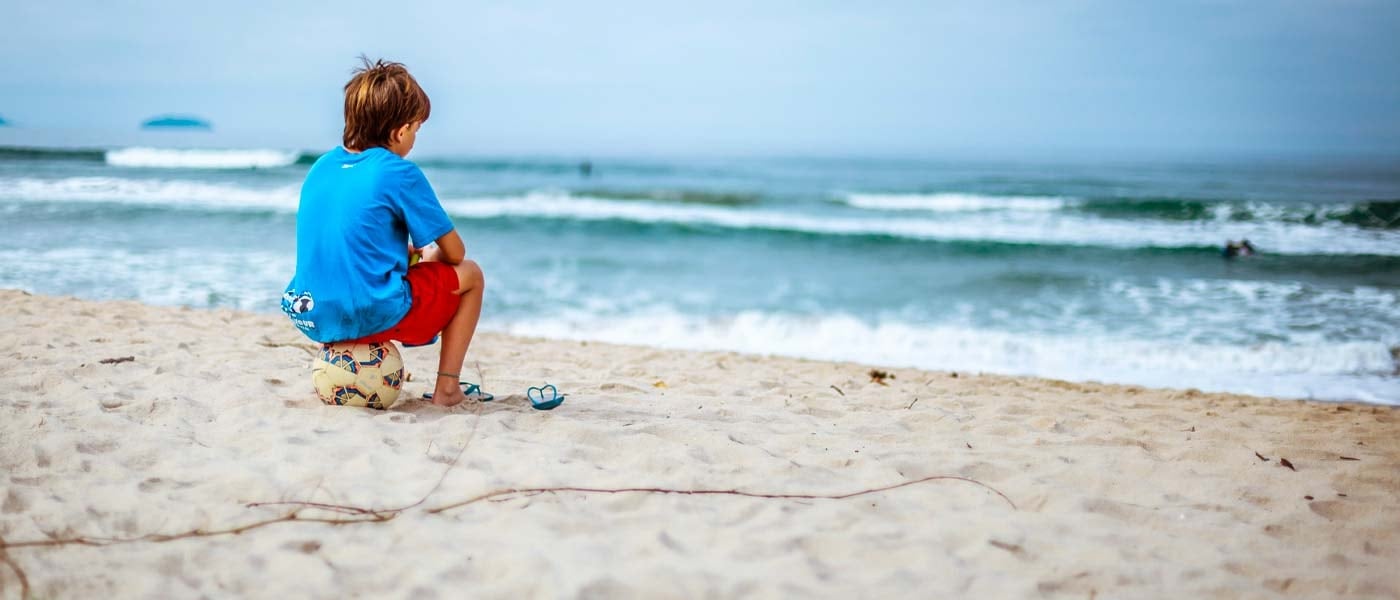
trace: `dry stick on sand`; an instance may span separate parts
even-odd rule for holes
[[[39,547],[58,547],[72,545],[103,546],[143,542],[160,543],[191,538],[233,535],[279,523],[300,522],[339,525],[386,522],[427,499],[402,509],[378,510],[352,506],[307,502],[252,503],[248,506],[264,506],[286,504],[297,504],[299,508],[281,517],[263,520],[224,529],[207,530],[202,528],[171,534],[151,534],[130,538],[77,537],[11,542],[0,540],[0,558],[18,574],[24,589],[29,589],[23,570],[4,552],[10,548]],[[537,488],[512,488],[497,490],[468,499],[427,510],[428,514],[436,514],[485,500],[492,500],[500,496],[533,495],[548,492],[569,492],[606,494],[629,493],[649,493],[695,495],[728,495],[766,499],[823,499],[840,500],[887,491],[936,480],[953,480],[971,483],[991,491],[1007,502],[1013,510],[1019,510],[1013,501],[1002,492],[977,480],[952,475],[937,475],[891,485],[843,494],[774,494],[726,490],[684,490],[665,488],[590,488],[566,486]],[[305,518],[299,516],[299,512],[309,508],[358,515],[352,518]]]
[[[103,546],[143,542],[158,543],[191,538],[233,535],[279,523],[298,522],[338,525],[385,522],[396,517],[413,506],[390,510],[298,501],[292,502],[253,503],[248,506],[296,504],[299,508],[283,516],[223,529],[207,530],[202,528],[173,534],[151,534],[130,538],[77,537],[13,542],[0,542],[0,553],[9,548],[38,547],[54,547],[72,545]],[[665,488],[591,488],[566,486],[535,488],[512,488],[496,490],[467,499],[427,510],[428,514],[436,514],[475,503],[503,496],[532,495],[549,492],[569,492],[602,494],[641,493],[696,495],[727,495],[767,499],[819,499],[842,500],[896,489],[936,480],[952,480],[968,482],[989,490],[1007,502],[1013,510],[1019,510],[1013,501],[1002,492],[977,480],[952,475],[937,475],[891,485],[842,494],[775,494],[727,490],[685,490]],[[353,518],[311,518],[299,516],[299,512],[309,508],[359,515]],[[0,554],[11,567],[23,577],[22,572],[7,555]]]
[[[27,600],[30,598],[30,586],[25,571],[10,557],[6,551],[7,543],[0,537],[0,562],[10,567],[18,578],[21,586],[20,595],[20,599]]]
[[[4,542],[0,547],[0,552],[10,548],[66,546],[71,545],[102,546],[142,542],[159,543],[189,538],[234,535],[278,523],[289,522],[304,522],[336,525],[387,521],[394,518],[397,514],[348,519],[320,518],[304,518],[299,516],[297,510],[278,518],[268,519],[234,527],[214,530],[198,529],[172,534],[148,534],[131,538],[112,538],[79,536],[71,538],[54,538],[43,540],[32,540],[16,542]]]
[[[737,490],[684,490],[668,488],[592,488],[561,486],[557,487],[503,489],[490,492],[462,501],[426,510],[430,514],[438,514],[452,509],[501,496],[553,492],[570,492],[608,494],[627,493],[643,493],[697,495],[728,495],[766,499],[818,499],[841,500],[877,493],[937,480],[952,480],[968,482],[984,488],[996,494],[1008,503],[1013,510],[1019,510],[1013,501],[1003,493],[995,488],[976,480],[959,476],[943,475],[935,475],[891,485],[842,494],[797,494],[748,492]]]
[[[436,484],[419,500],[403,507],[380,509],[306,501],[288,501],[249,503],[248,507],[291,505],[299,507],[285,515],[224,529],[208,530],[201,528],[173,534],[148,534],[132,538],[75,537],[9,542],[0,539],[0,559],[19,575],[26,591],[28,584],[23,572],[4,551],[9,548],[34,547],[55,547],[71,545],[101,546],[141,542],[158,543],[190,538],[233,535],[279,523],[300,522],[342,525],[388,521],[406,511],[421,505],[439,489],[447,476],[456,465],[474,437],[480,420],[480,409],[476,408],[473,426],[458,453],[446,467]],[[464,500],[426,510],[431,515],[487,500],[498,502],[498,498],[546,493],[569,492],[592,494],[642,493],[693,495],[726,495],[766,499],[819,499],[840,500],[873,494],[937,480],[963,481],[982,487],[996,494],[1014,510],[1019,510],[1015,503],[1000,490],[974,479],[949,475],[934,475],[915,480],[842,494],[794,494],[749,492],[737,490],[688,490],[644,487],[622,488],[593,488],[570,486],[531,488],[507,488],[492,491]],[[298,513],[310,509],[352,515],[348,518],[303,518]],[[477,363],[477,373],[484,383],[484,375]]]
[[[263,341],[259,342],[259,345],[270,348],[278,348],[287,347],[300,349],[308,353],[310,356],[315,357],[319,352],[319,347],[311,344],[291,342],[275,342],[264,336]]]
[[[355,514],[390,514],[394,515],[421,505],[440,488],[448,475],[457,464],[476,434],[481,418],[481,402],[471,404],[471,411],[475,418],[472,426],[457,453],[444,469],[440,477],[432,488],[415,502],[398,508],[369,509],[351,506],[304,501],[253,502],[245,505],[250,508],[265,506],[292,505]],[[484,389],[486,385],[486,378],[478,360],[474,366],[480,386]]]
[[[291,522],[311,522],[338,525],[388,521],[404,511],[422,504],[440,487],[448,474],[457,463],[475,434],[480,419],[479,408],[472,428],[457,454],[445,469],[437,483],[417,502],[403,507],[387,509],[374,509],[345,505],[304,501],[249,503],[248,507],[283,505],[294,505],[300,507],[281,517],[263,520],[236,527],[218,530],[196,529],[174,534],[148,534],[132,538],[106,538],[81,536],[63,539],[50,534],[50,539],[15,542],[8,542],[0,538],[0,561],[11,566],[20,577],[25,590],[29,587],[22,570],[5,552],[6,548],[79,545],[99,546],[143,542],[157,543],[189,538],[234,535],[278,523]],[[317,509],[329,512],[354,515],[358,518],[301,518],[299,512],[305,509]],[[478,362],[476,368],[479,379],[484,377]],[[28,598],[27,590],[21,597]]]

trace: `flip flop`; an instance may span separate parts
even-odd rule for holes
[[[543,386],[527,388],[527,397],[531,403],[534,409],[545,411],[554,409],[564,402],[566,395],[558,393],[557,388],[551,384],[546,384]],[[548,389],[552,395],[546,401],[544,392]]]
[[[476,399],[481,402],[489,402],[494,400],[494,395],[482,391],[479,385],[465,381],[459,381],[459,385],[461,385],[462,389],[468,400]],[[423,400],[430,400],[434,397],[432,392],[427,392],[422,395]],[[475,393],[476,397],[472,398]]]

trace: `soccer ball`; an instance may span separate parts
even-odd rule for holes
[[[378,343],[336,343],[323,345],[313,363],[312,382],[320,399],[327,404],[366,407],[382,410],[392,405],[398,397],[402,386],[404,371],[402,358],[396,345],[391,342]]]

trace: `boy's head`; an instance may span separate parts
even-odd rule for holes
[[[353,77],[345,86],[345,96],[343,145],[347,150],[361,151],[374,147],[384,147],[404,157],[412,149],[418,126],[430,116],[430,99],[402,64],[381,60],[372,61],[361,55],[362,66],[354,71]]]

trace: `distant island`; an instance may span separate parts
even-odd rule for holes
[[[142,128],[154,128],[158,129],[169,128],[192,129],[211,129],[211,124],[207,121],[197,117],[180,115],[161,115],[147,120],[142,123]]]

